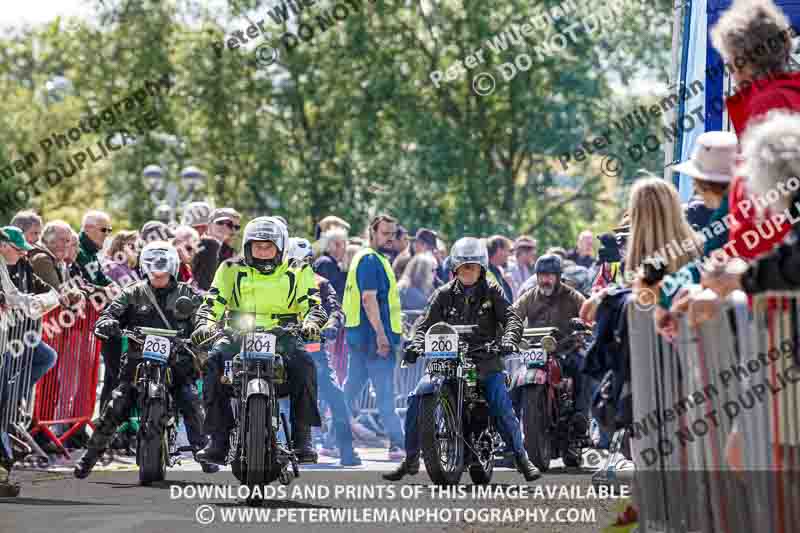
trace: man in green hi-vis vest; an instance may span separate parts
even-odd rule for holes
[[[345,397],[349,406],[361,392],[366,380],[370,379],[376,392],[379,412],[390,441],[388,455],[390,460],[399,460],[403,458],[402,446],[404,441],[401,422],[394,408],[394,373],[396,366],[395,350],[401,339],[402,325],[400,302],[395,275],[386,255],[391,252],[397,224],[396,219],[383,213],[373,218],[369,225],[369,246],[356,254],[351,263],[346,282],[342,306],[346,317],[345,326],[349,350],[348,373],[344,388]]]

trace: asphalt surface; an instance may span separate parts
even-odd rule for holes
[[[338,467],[335,459],[320,457],[320,464],[301,466],[301,476],[287,487],[274,483],[266,488],[264,503],[258,507],[249,507],[239,491],[239,484],[227,468],[216,474],[205,474],[189,457],[177,468],[168,471],[166,482],[140,487],[134,458],[124,458],[97,468],[87,480],[73,479],[70,462],[61,462],[46,469],[23,468],[14,472],[23,489],[17,498],[0,498],[0,533],[22,532],[63,533],[174,533],[250,529],[278,531],[284,533],[330,531],[497,532],[528,531],[584,533],[600,531],[613,522],[620,507],[619,490],[610,497],[588,493],[592,473],[599,467],[598,460],[584,459],[588,467],[567,470],[559,460],[552,463],[550,471],[538,480],[527,484],[514,470],[496,468],[490,493],[474,493],[468,473],[463,474],[461,487],[442,493],[423,472],[395,483],[384,481],[379,474],[393,469],[397,463],[386,460],[385,449],[359,448],[365,465],[353,468]]]

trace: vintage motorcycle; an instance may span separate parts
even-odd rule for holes
[[[417,393],[420,399],[420,430],[422,438],[422,453],[426,469],[432,481],[440,485],[451,485],[458,484],[466,467],[474,484],[487,484],[491,482],[496,457],[504,445],[495,421],[489,413],[489,408],[483,387],[478,380],[476,367],[470,355],[479,351],[499,352],[499,348],[492,343],[470,349],[463,336],[473,334],[478,326],[472,325],[455,326],[440,322],[430,327],[425,336],[426,375],[418,386]]]
[[[225,335],[242,344],[238,355],[226,363],[221,382],[230,387],[231,402],[236,423],[230,434],[230,445],[226,464],[230,464],[234,475],[240,482],[252,488],[278,480],[286,486],[299,476],[298,461],[290,445],[291,439],[290,429],[285,416],[280,410],[279,396],[287,395],[282,391],[287,379],[286,365],[280,350],[281,342],[294,342],[301,337],[300,325],[292,324],[265,329],[255,326],[255,315],[239,313],[239,329],[227,327],[215,337]],[[251,497],[249,501],[258,501],[258,497]],[[281,427],[286,438],[281,438]]]
[[[553,327],[526,328],[523,335],[522,350],[517,356],[507,357],[507,360],[520,359],[522,364],[513,372],[510,391],[523,426],[524,442],[529,458],[540,471],[547,472],[551,460],[561,457],[567,467],[580,467],[582,462],[582,450],[591,444],[588,435],[588,418],[576,410],[575,384],[572,378],[564,376],[562,372],[562,361],[568,356],[584,347],[590,330],[576,321],[573,332],[566,336],[560,335],[558,329]]]

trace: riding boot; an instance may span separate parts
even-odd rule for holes
[[[515,465],[518,471],[524,476],[526,481],[533,481],[539,478],[541,474],[537,468],[529,459],[526,451],[523,450],[515,454]]]
[[[212,463],[220,465],[224,465],[228,454],[228,434],[223,432],[213,432],[208,444],[196,454],[196,460],[201,463]]]
[[[212,463],[199,459],[198,456],[200,448],[193,448],[193,456],[196,462],[200,463],[203,473],[217,473],[220,469],[219,464]]]
[[[299,463],[317,463],[318,455],[313,445],[310,428],[309,426],[302,426],[298,424],[294,426],[293,436],[294,446],[293,450],[297,458]]]
[[[398,481],[407,475],[415,475],[419,472],[420,464],[419,455],[407,456],[396,469],[389,473],[382,475],[383,479],[390,481]]]
[[[80,479],[86,478],[90,473],[102,454],[102,450],[96,447],[90,445],[82,457],[75,466],[74,471],[74,477]]]

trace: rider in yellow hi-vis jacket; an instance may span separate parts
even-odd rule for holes
[[[312,272],[291,268],[287,260],[288,234],[285,224],[275,217],[259,217],[248,223],[244,232],[242,259],[226,261],[219,267],[205,302],[198,313],[200,324],[191,339],[199,344],[212,337],[217,331],[217,323],[228,310],[233,318],[242,313],[255,315],[255,325],[269,329],[277,325],[301,320],[304,337],[318,338],[320,330],[327,321],[327,314],[320,304],[319,294]],[[286,358],[294,442],[293,447],[299,462],[316,462],[318,456],[312,445],[310,427],[321,425],[317,404],[317,379],[313,359],[305,352],[302,341],[296,338],[284,337],[283,353]],[[240,349],[239,344],[226,337],[216,342],[209,353],[208,368],[204,383],[204,395],[207,411],[205,427],[211,438],[208,446],[198,454],[198,458],[209,462],[224,463],[227,452],[229,431],[235,424],[228,396],[220,381],[226,361],[230,361]]]

